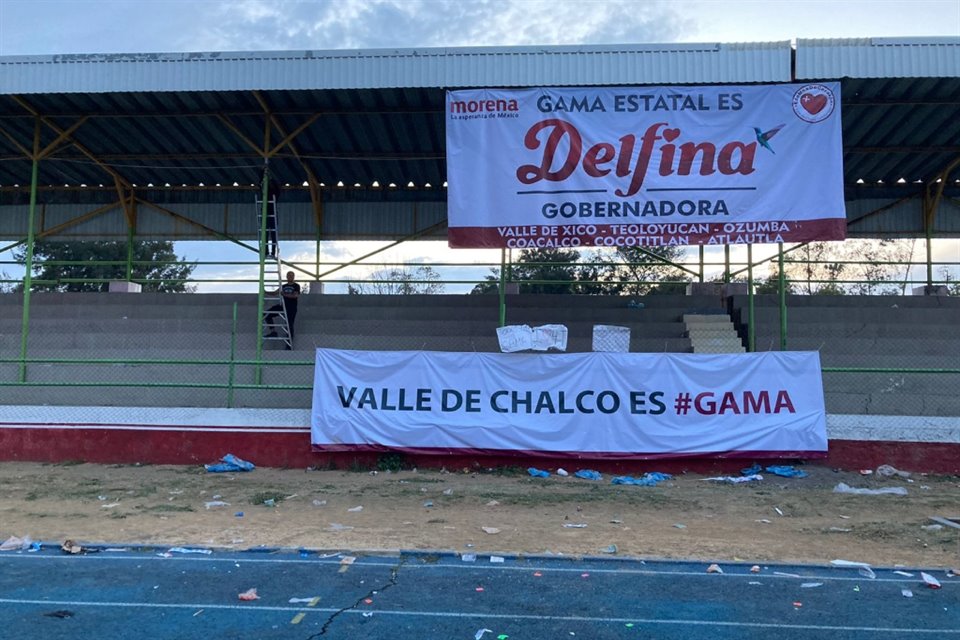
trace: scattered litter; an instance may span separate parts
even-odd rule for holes
[[[239,594],[238,595],[238,599],[242,601],[251,601],[260,599],[260,597],[258,596],[256,588],[252,588],[248,590]]]
[[[612,544],[602,549],[601,548],[601,552],[607,554],[616,554],[618,551],[618,547],[614,544]]]
[[[664,480],[672,479],[672,475],[659,472],[649,472],[638,478],[630,476],[619,476],[613,478],[611,484],[620,485],[655,486],[659,483]]]
[[[839,515],[838,517],[842,519],[851,519],[851,516],[845,515]]]
[[[328,501],[324,500],[315,499],[312,501],[312,505],[318,507],[326,506],[327,502]]]
[[[365,604],[372,604],[373,602],[374,601],[370,598],[365,598],[364,601]]]
[[[363,510],[363,506],[355,506],[357,507],[350,508],[346,511],[351,512],[360,512]]]
[[[841,493],[859,495],[880,495],[884,494],[901,495],[908,495],[907,489],[903,487],[886,487],[877,489],[859,488],[851,487],[844,483],[838,483],[833,490],[834,493]]]
[[[372,612],[363,612],[362,615],[364,618],[368,618],[373,616],[374,614],[374,612],[370,611]]]
[[[893,573],[904,577],[908,577],[912,578],[915,574],[904,571],[898,570],[894,570]]]
[[[481,586],[479,586],[475,588],[476,593],[477,592],[483,592],[484,590],[485,589]]]
[[[67,610],[57,610],[49,612],[42,614],[46,617],[50,617],[54,618],[63,619],[74,617],[75,613],[71,611]]]
[[[442,492],[443,494],[448,496],[453,495],[454,492],[452,488],[448,488],[450,489],[447,489]]]
[[[537,571],[533,573],[534,578],[535,577],[542,577],[542,573],[538,571]]]
[[[673,525],[674,528],[679,529],[685,529],[687,528],[685,524],[677,523]]]
[[[745,483],[759,481],[763,481],[763,476],[758,474],[750,474],[752,475],[740,476],[723,476],[706,478],[702,479],[703,481],[722,482],[722,483],[735,484]]]
[[[906,598],[912,598],[913,594],[912,590],[904,588],[901,591],[902,596]]]
[[[180,547],[175,547],[168,549],[167,553],[195,554],[200,554],[209,555],[213,552],[209,549],[199,549]]]
[[[798,601],[796,601],[791,604],[796,608],[801,608],[803,605],[803,603]]]
[[[872,469],[863,469],[859,471],[860,475],[866,476],[871,475],[874,473]]]
[[[598,471],[585,469],[583,470],[579,470],[574,473],[575,476],[582,479],[591,480],[601,480],[602,476]]]
[[[275,507],[276,505],[276,501],[274,498],[270,498],[263,501],[263,505],[270,507]]]
[[[475,640],[481,640],[481,639],[485,633],[493,633],[493,631],[489,629],[483,628],[484,629],[479,629],[475,634]]]
[[[491,557],[490,555],[490,562],[493,563],[502,563],[506,562],[504,557],[492,555]]]
[[[486,533],[490,535],[492,535],[499,534],[501,530],[499,528],[493,527],[481,527],[482,530]]]
[[[936,578],[929,574],[925,572],[920,572],[921,577],[923,581],[929,588],[934,589],[940,589],[942,585]]]
[[[111,509],[116,507],[119,506],[120,502],[118,501],[113,503],[101,505],[102,510],[103,509]]]
[[[753,565],[750,569],[751,574],[752,573],[758,573],[762,570],[761,569],[759,565]]]
[[[921,526],[922,529],[928,531],[938,531],[943,529],[943,525],[939,524],[933,524],[931,525],[925,525]]]
[[[533,477],[546,478],[550,476],[550,474],[548,471],[542,470],[532,467],[527,469],[528,474]]]
[[[339,523],[330,523],[328,530],[333,531],[349,531],[355,528],[352,526],[343,525]]]
[[[800,587],[803,588],[815,588],[823,586],[823,582],[807,582],[805,583],[801,583]]]
[[[746,476],[754,475],[759,474],[762,470],[761,464],[754,463],[751,467],[741,469],[741,475]]]
[[[240,518],[244,517],[244,512],[242,511],[240,511],[235,513],[235,517]]]
[[[720,568],[718,564],[710,564],[706,570],[707,573],[712,573],[723,574],[723,570]]]
[[[867,563],[839,559],[835,559],[830,561],[830,565],[837,567],[852,567],[856,568],[863,567],[867,567],[871,566]]]
[[[564,477],[568,477],[570,474],[566,470],[562,468],[558,468],[556,472],[558,476]]]
[[[464,562],[475,562],[477,558],[476,554],[462,554],[460,559]]]
[[[232,454],[227,454],[221,458],[222,463],[203,465],[208,472],[214,473],[227,472],[245,472],[255,469],[255,464],[241,459]]]
[[[204,503],[205,508],[208,510],[212,508],[230,506],[230,503],[220,500],[214,500],[212,501],[208,501]],[[104,505],[103,508],[106,508],[111,505]]]
[[[956,577],[960,576],[960,569],[954,568],[947,571],[948,576],[951,576]]]
[[[796,478],[803,478],[808,477],[809,474],[805,471],[798,469],[790,465],[778,465],[774,466],[769,466],[764,469],[768,472],[781,477]]]
[[[582,573],[580,577],[585,579],[588,578],[589,578],[590,574],[585,572],[586,573]]]
[[[947,518],[936,516],[932,516],[928,518],[939,524],[956,529],[960,529],[960,524],[956,523],[957,518]]]
[[[904,478],[910,478],[912,474],[909,472],[901,471],[890,465],[885,464],[878,467],[876,470],[877,475],[888,477],[896,476]]]
[[[754,522],[765,524],[771,524],[772,522],[771,520],[767,519],[758,519]]]
[[[29,549],[32,543],[30,536],[25,536],[22,538],[16,536],[12,536],[0,544],[0,551],[25,550]]]
[[[751,581],[747,583],[750,585],[761,586],[762,584],[761,582],[757,581]]]
[[[778,507],[774,507],[774,510],[778,515],[783,516],[784,516],[784,514],[782,510]]]
[[[798,574],[783,572],[776,571],[772,574],[776,576],[795,578],[799,578],[802,577]]]
[[[109,498],[107,496],[103,495],[98,495],[97,497],[99,501],[105,501]]]
[[[434,505],[433,501],[426,501],[423,503],[423,507],[428,508],[432,508]]]
[[[831,527],[827,530],[831,532],[843,533],[847,533],[852,532],[852,529],[848,528],[836,527]]]
[[[609,522],[609,523],[616,524],[622,524],[622,519],[611,519]]]
[[[585,523],[565,523],[564,525],[563,523],[563,528],[587,528],[588,525]]]
[[[343,556],[340,561],[341,566],[342,565],[351,565],[355,563],[356,559],[356,557],[350,556]]]
[[[499,506],[500,504],[500,502],[496,500],[490,500],[487,504],[486,502],[486,506]]]

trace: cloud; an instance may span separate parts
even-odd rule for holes
[[[206,11],[217,14],[180,39],[180,47],[196,49],[360,49],[364,48],[579,44],[597,44],[631,42],[660,42],[676,40],[689,21],[680,17],[667,3],[657,1],[640,3],[633,0],[582,1],[556,0],[344,0],[333,2],[243,0],[239,2],[207,4]]]

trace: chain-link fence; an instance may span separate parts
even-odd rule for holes
[[[508,349],[548,352],[697,352],[684,316],[729,314],[735,343],[758,350],[814,350],[821,353],[828,413],[903,416],[960,416],[960,400],[954,390],[960,382],[960,342],[955,329],[960,323],[960,297],[948,295],[854,295],[852,291],[805,292],[814,282],[809,269],[785,273],[786,291],[793,291],[780,300],[778,273],[760,277],[761,266],[755,266],[753,282],[742,283],[738,296],[721,282],[742,280],[742,266],[732,261],[717,266],[724,273],[710,276],[703,265],[687,263],[698,281],[718,280],[713,291],[702,288],[684,296],[685,280],[662,277],[648,280],[623,278],[618,282],[636,293],[585,293],[591,285],[610,285],[609,279],[538,278],[534,262],[477,281],[485,293],[433,295],[405,288],[403,279],[367,280],[350,295],[301,295],[292,351],[279,343],[259,342],[256,294],[184,294],[32,293],[29,311],[24,313],[22,292],[0,293],[0,403],[122,406],[309,407],[315,348],[383,350],[504,351],[497,329],[502,326],[529,326],[531,345]],[[908,292],[915,281],[905,276],[888,294]],[[555,330],[536,337],[538,329],[551,325],[563,326],[562,345]],[[863,291],[876,282],[831,280],[832,286],[861,284]],[[432,275],[412,282],[445,283]]]

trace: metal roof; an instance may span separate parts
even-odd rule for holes
[[[0,92],[12,94],[221,91],[413,88],[497,86],[501,87],[575,85],[689,84],[790,81],[791,44],[786,42],[731,44],[716,43],[698,44],[396,49],[341,51],[234,52],[130,54],[88,54],[0,58]]]
[[[40,148],[53,144],[66,131],[66,141],[40,162],[41,231],[57,230],[57,236],[125,236],[127,219],[118,205],[115,177],[137,196],[137,233],[146,237],[205,238],[203,227],[246,238],[255,187],[263,168],[264,131],[270,121],[270,147],[292,135],[293,144],[276,147],[269,170],[287,187],[284,199],[290,212],[286,226],[291,238],[388,238],[402,237],[445,219],[444,87],[759,82],[790,81],[793,55],[788,43],[485,48],[378,51],[100,55],[0,58],[0,237],[18,239],[26,234],[25,206],[36,115],[42,116]],[[923,192],[960,154],[960,37],[905,44],[863,40],[799,41],[795,54],[798,80],[841,79],[846,194],[851,234],[916,234],[923,217]],[[955,208],[942,206],[935,233],[960,235]],[[946,196],[960,197],[960,167],[947,176]],[[318,184],[313,198],[303,182]],[[163,212],[174,222],[152,219]],[[876,206],[864,211],[862,201]]]
[[[796,79],[801,80],[805,79],[868,78],[943,78],[960,76],[960,37],[936,37],[932,38],[868,38],[846,39],[801,39],[797,41],[796,58]]]

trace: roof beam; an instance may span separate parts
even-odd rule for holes
[[[76,149],[116,180],[118,180],[128,188],[133,189],[133,185],[114,169],[102,161],[65,130],[42,114],[25,100],[21,96],[15,95],[8,96],[32,115],[58,134],[60,142],[69,140]]]
[[[64,130],[50,143],[43,149],[40,152],[38,157],[41,159],[49,156],[62,142],[70,140],[73,133],[88,120],[88,117],[82,117],[72,125],[65,130]]]
[[[23,145],[10,133],[0,126],[0,134],[7,138],[23,155],[24,159],[32,159],[33,155],[33,152]],[[20,159],[19,156],[11,159]]]

